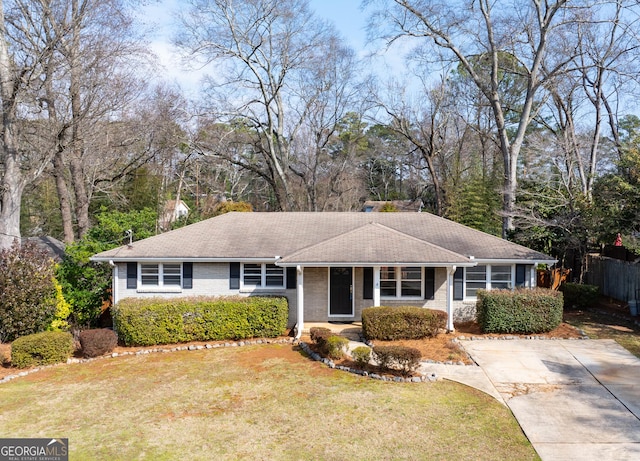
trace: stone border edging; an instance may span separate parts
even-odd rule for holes
[[[136,351],[115,352],[97,357],[89,358],[77,358],[71,357],[65,362],[42,366],[20,372],[13,375],[8,375],[0,380],[0,384],[11,381],[16,378],[23,377],[42,370],[69,364],[87,363],[93,361],[126,356],[139,355],[145,355],[153,353],[165,353],[189,350],[188,351],[229,347],[239,347],[248,345],[267,344],[295,344],[296,340],[292,338],[290,339],[260,339],[200,345],[178,346],[170,348],[155,347],[151,349],[143,349]]]
[[[424,375],[420,377],[415,377],[405,378],[397,376],[392,377],[374,373],[370,373],[366,371],[335,364],[332,360],[323,357],[310,349],[309,345],[301,341],[298,344],[304,352],[308,354],[310,358],[316,361],[321,362],[328,366],[329,368],[336,369],[369,378],[383,381],[408,383],[425,382],[432,382],[437,380],[437,376],[433,373],[429,375]]]
[[[462,335],[455,339],[461,341],[472,341],[495,340],[546,340],[550,341],[561,340],[573,340],[577,341],[582,340],[588,340],[590,339],[586,333],[582,330],[576,328],[581,336],[577,338],[548,337],[544,335],[535,335],[517,336],[513,335],[499,336],[481,336],[483,337],[474,336],[466,337]]]
[[[322,362],[330,368],[348,372],[362,376],[383,381],[402,382],[432,382],[437,380],[435,373],[426,376],[406,378],[396,376],[391,377],[339,365],[336,366],[332,360],[323,357],[311,350],[305,342],[292,338],[275,340],[267,339],[262,339],[220,343],[200,345],[178,346],[170,348],[157,347],[150,349],[144,349],[136,351],[116,352],[98,357],[90,358],[69,358],[66,362],[42,366],[20,372],[16,374],[6,376],[0,380],[0,384],[46,369],[67,364],[82,363],[111,358],[134,355],[144,355],[154,353],[164,353],[188,350],[198,350],[231,347],[240,347],[248,345],[269,344],[297,344],[315,361]],[[581,336],[580,338],[550,338],[543,335],[531,335],[522,337],[516,336],[497,336],[469,337],[461,336],[452,340],[453,342],[466,341],[491,340],[515,340],[519,339],[532,340],[588,340],[589,338],[583,330],[577,329]],[[456,362],[451,361],[443,362],[425,359],[424,363],[463,366],[467,365],[460,361]],[[369,347],[373,347],[368,341],[363,342]],[[478,366],[473,363],[468,366]]]

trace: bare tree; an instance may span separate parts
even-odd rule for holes
[[[53,170],[59,197],[65,241],[74,240],[72,220],[75,216],[78,237],[82,237],[90,228],[89,207],[94,188],[91,170],[97,164],[104,166],[103,158],[110,156],[109,150],[122,151],[115,146],[113,137],[105,142],[109,125],[117,119],[128,119],[132,106],[140,103],[145,87],[137,72],[145,66],[146,51],[140,44],[141,36],[133,31],[132,12],[122,0],[75,0],[59,3],[39,0],[31,10],[34,20],[39,20],[43,27],[34,30],[32,35],[36,37],[40,34],[58,38],[46,72],[42,100],[53,130],[50,134],[56,141]],[[118,176],[120,171],[102,170],[99,181],[109,176]],[[135,167],[139,162],[126,162],[129,168]]]
[[[519,2],[516,6],[508,2],[478,1],[451,2],[407,0],[381,1],[366,1],[382,6],[372,18],[372,29],[385,38],[389,44],[402,37],[428,38],[427,46],[435,47],[434,57],[447,59],[461,66],[478,88],[491,107],[504,165],[503,236],[514,226],[512,218],[516,197],[518,160],[526,132],[538,109],[536,98],[547,84],[565,71],[573,58],[575,45],[569,30],[588,5],[584,3],[568,7],[568,0]],[[512,120],[507,115],[502,79],[505,74],[517,72],[526,83],[519,102],[518,117]],[[563,55],[549,54],[549,46],[555,41],[563,41],[567,53]],[[511,56],[518,66],[504,67],[504,56]],[[479,67],[478,60],[487,63]]]
[[[308,83],[309,75],[315,75],[318,69],[326,68],[327,61],[335,60],[335,31],[311,14],[307,0],[248,0],[241,2],[229,0],[191,0],[191,10],[182,17],[183,31],[176,42],[193,58],[205,64],[215,64],[215,72],[208,80],[207,99],[216,105],[207,109],[215,116],[217,122],[243,130],[242,137],[251,138],[249,157],[234,156],[217,151],[217,155],[258,175],[271,186],[275,208],[285,210],[296,207],[291,184],[293,153],[292,148],[309,112],[317,102],[316,96],[301,91]],[[325,80],[327,86],[337,85],[335,81]],[[257,161],[254,154],[262,158]]]
[[[414,168],[420,169],[424,165],[428,173],[428,180],[433,190],[435,213],[442,217],[444,210],[444,193],[442,185],[443,175],[442,165],[446,163],[445,156],[445,148],[447,135],[451,114],[445,108],[449,100],[447,87],[444,81],[429,88],[428,83],[417,94],[414,98],[409,97],[406,90],[397,85],[391,85],[383,91],[377,90],[377,106],[382,109],[385,117],[390,119],[389,128],[410,143],[411,149],[418,156],[411,156],[409,151],[406,161]]]

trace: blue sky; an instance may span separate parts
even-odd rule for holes
[[[154,31],[151,44],[152,49],[158,56],[161,63],[166,69],[165,77],[180,84],[183,89],[188,92],[192,89],[197,88],[202,72],[184,70],[180,65],[179,58],[171,45],[173,14],[183,5],[183,0],[160,0],[156,2],[150,2],[140,13],[144,22],[151,24]],[[362,57],[373,50],[366,40],[366,27],[368,13],[360,8],[361,0],[309,0],[310,6],[318,16],[332,23],[350,46]],[[397,51],[376,59],[372,66],[380,70],[390,66],[393,69],[402,68],[402,54]],[[387,70],[379,72],[387,75],[395,72]]]

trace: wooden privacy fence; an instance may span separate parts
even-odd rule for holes
[[[584,280],[586,284],[596,285],[600,288],[601,294],[623,301],[628,301],[636,298],[640,293],[640,265],[594,254],[591,254],[587,256],[587,268]]]
[[[550,288],[557,291],[561,284],[569,279],[571,271],[570,269],[564,269],[560,268],[558,269],[541,269],[537,270],[537,286],[543,288]]]

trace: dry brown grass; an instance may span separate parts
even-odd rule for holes
[[[536,455],[511,414],[505,407],[478,391],[450,382],[402,384],[377,381],[334,370],[307,359],[291,345],[269,345],[129,356],[50,368],[0,385],[0,427],[13,437],[69,437],[72,459],[144,459],[163,460],[186,459],[243,459],[314,460],[357,459],[363,460],[406,459],[537,459]]]

